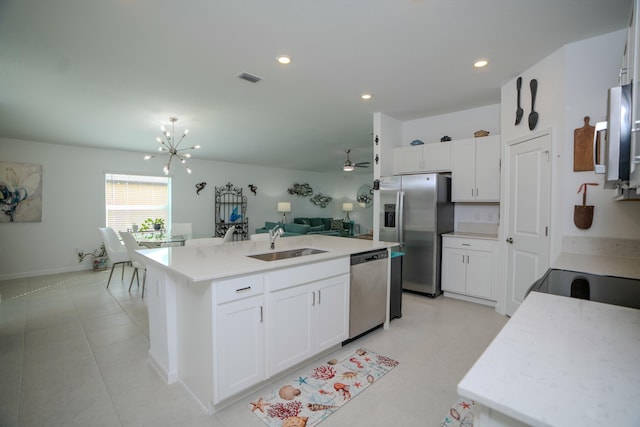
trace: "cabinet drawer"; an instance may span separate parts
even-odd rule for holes
[[[449,237],[443,236],[443,246],[448,248],[467,249],[473,250],[492,251],[494,250],[496,241],[492,240],[484,239],[472,239]]]
[[[350,269],[350,257],[345,257],[337,259],[293,267],[266,273],[266,282],[267,288],[270,292],[320,280],[342,274],[349,273]]]
[[[215,282],[214,283],[217,304],[221,304],[227,302],[263,293],[264,289],[264,274],[256,274]]]

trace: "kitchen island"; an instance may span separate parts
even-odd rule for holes
[[[149,314],[150,362],[168,383],[181,382],[209,414],[288,370],[321,353],[337,348],[348,337],[349,321],[349,287],[350,255],[378,249],[388,249],[396,243],[313,235],[277,239],[275,251],[270,249],[268,241],[248,241],[201,247],[176,247],[141,250],[136,253],[147,266],[147,291],[145,295]],[[305,248],[309,249],[293,257],[271,261],[264,261],[250,256]],[[387,270],[387,309],[389,304],[389,260]],[[384,328],[389,326],[388,310]]]
[[[561,296],[531,292],[506,325],[458,385],[458,393],[462,396],[475,400],[474,427],[553,426],[640,426],[640,369],[640,310]]]

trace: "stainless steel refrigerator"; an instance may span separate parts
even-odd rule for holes
[[[412,291],[435,297],[441,293],[440,277],[442,234],[454,231],[454,205],[451,201],[451,181],[450,176],[434,173],[432,174],[406,175],[380,178],[380,220],[379,239],[385,241],[396,241],[400,243],[400,251],[404,253],[402,265],[402,275],[403,289]]]

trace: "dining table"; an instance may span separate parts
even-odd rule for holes
[[[149,248],[154,248],[170,246],[184,246],[185,241],[190,238],[192,238],[192,236],[188,234],[172,234],[162,230],[158,231],[155,230],[151,231],[143,231],[132,233],[139,245]]]

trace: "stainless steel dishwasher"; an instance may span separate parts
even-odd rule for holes
[[[351,255],[350,284],[350,310],[349,339],[356,337],[384,323],[386,319],[387,303],[388,253],[386,249],[378,250],[355,254]]]

